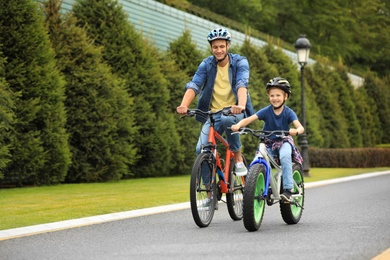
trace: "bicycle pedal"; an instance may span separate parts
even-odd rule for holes
[[[300,205],[298,201],[295,201],[291,204],[295,204],[294,205],[303,209],[304,209],[303,206]]]

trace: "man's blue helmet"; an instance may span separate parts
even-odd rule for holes
[[[211,44],[212,41],[219,39],[225,40],[230,42],[231,38],[231,36],[229,32],[226,29],[218,28],[209,32],[208,36],[207,37],[208,42]]]

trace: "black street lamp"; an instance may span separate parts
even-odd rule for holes
[[[304,133],[301,135],[300,142],[300,146],[302,151],[304,176],[309,176],[310,165],[309,163],[308,144],[306,132],[307,131],[306,124],[306,108],[305,103],[304,80],[304,68],[308,61],[311,45],[309,41],[305,35],[301,35],[299,39],[296,41],[295,46],[297,53],[298,62],[301,67],[301,90],[302,120],[302,124],[305,129]]]

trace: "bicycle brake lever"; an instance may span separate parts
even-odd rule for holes
[[[231,110],[230,106],[229,108],[224,108],[222,112],[222,113],[224,116],[228,116],[233,115],[231,111]]]

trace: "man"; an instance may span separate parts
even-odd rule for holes
[[[226,107],[231,107],[232,116],[227,116],[220,114],[215,117],[216,121],[215,128],[221,135],[224,131],[231,150],[234,154],[235,168],[236,175],[243,176],[247,174],[247,170],[244,164],[240,149],[241,149],[240,135],[231,135],[232,131],[226,128],[237,123],[245,117],[251,116],[254,112],[248,92],[249,70],[249,65],[246,58],[237,54],[229,53],[231,35],[226,29],[218,28],[213,30],[208,34],[207,39],[211,48],[212,55],[204,59],[199,66],[192,80],[186,84],[186,90],[181,103],[177,108],[177,113],[182,114],[187,113],[188,107],[194,99],[197,94],[201,94],[198,103],[197,108],[205,111],[216,111]],[[210,124],[209,120],[197,117],[197,120],[204,124],[202,128],[196,149],[196,153],[200,154],[202,144],[207,144],[207,135]]]

